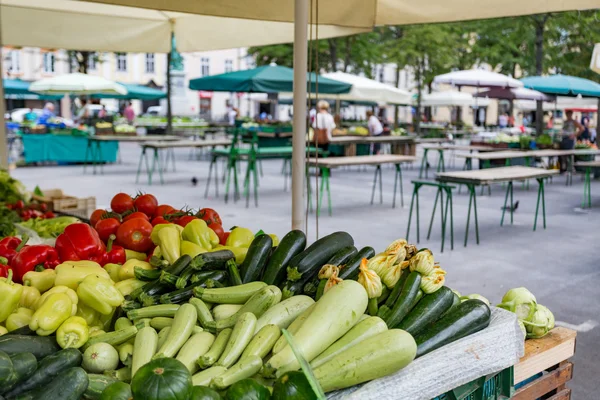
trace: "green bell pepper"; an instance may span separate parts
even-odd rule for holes
[[[80,300],[93,309],[104,315],[110,314],[114,308],[121,305],[124,300],[123,296],[110,280],[94,276],[87,276],[80,284],[77,290],[77,293]]]
[[[207,226],[206,222],[200,219],[196,219],[188,223],[183,230],[182,235],[182,239],[193,243],[207,250],[211,250],[214,246],[211,240],[211,231],[214,235],[214,231]]]
[[[55,332],[64,321],[71,316],[71,314],[73,303],[68,294],[64,292],[60,293],[51,293],[33,315],[29,326],[31,330],[35,331],[40,336],[47,336]]]
[[[239,227],[235,227],[231,232],[226,241],[226,246],[237,247],[243,247],[248,248],[253,240],[255,236],[252,231],[247,228]]]

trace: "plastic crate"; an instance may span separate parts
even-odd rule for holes
[[[514,372],[512,366],[497,373],[488,375],[474,380],[437,397],[431,400],[501,400],[510,399],[514,393],[514,386],[513,386]]]

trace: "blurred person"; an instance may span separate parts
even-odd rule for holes
[[[229,111],[228,112],[228,117],[229,125],[234,126],[235,124],[236,119],[239,114],[239,113],[238,109],[234,107],[230,107]]]
[[[48,124],[48,120],[55,117],[54,111],[55,107],[53,103],[47,102],[44,107],[36,122],[37,124],[46,125]]]
[[[562,136],[562,140],[560,144],[560,149],[566,150],[570,150],[574,149],[577,138],[581,135],[584,130],[583,126],[579,122],[573,118],[573,110],[567,110],[565,114],[566,118],[563,124]],[[561,173],[566,171],[569,157],[567,156],[560,156],[560,167]]]
[[[132,106],[132,102],[128,102],[123,112],[123,116],[125,117],[128,122],[129,126],[134,124],[135,116],[135,112]]]
[[[329,144],[332,138],[332,132],[336,127],[336,125],[333,117],[329,111],[329,102],[322,100],[318,102],[317,107],[318,111],[315,117],[315,121],[313,123],[314,134],[313,139],[315,146],[326,151],[328,150]]]
[[[374,114],[372,111],[367,111],[366,115],[368,122],[367,122],[369,134],[372,136],[380,136],[383,132],[383,126],[378,118]],[[376,142],[373,146],[373,154],[379,154],[382,145]]]
[[[577,139],[583,141],[591,141],[591,135],[589,123],[589,117],[585,116],[587,117],[582,117],[581,122],[581,123],[583,130]]]
[[[105,118],[107,115],[106,105],[102,105],[102,109],[98,112],[98,118]]]
[[[553,129],[554,125],[554,117],[553,112],[549,112],[548,115],[548,120],[546,126],[547,129]]]
[[[506,128],[508,125],[508,116],[505,112],[498,117],[498,124],[500,128]]]

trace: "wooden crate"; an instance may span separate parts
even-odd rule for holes
[[[96,198],[94,197],[79,198],[73,196],[65,195],[61,189],[46,189],[48,190],[43,190],[44,196],[33,195],[33,199],[39,202],[42,202],[47,204],[49,210],[63,212],[82,218],[89,218],[90,214],[96,209]]]
[[[519,388],[511,399],[516,400],[529,400],[543,398],[550,400],[567,400],[571,398],[571,390],[565,385],[572,379],[573,365],[569,360],[575,353],[576,332],[567,328],[557,327],[544,337],[540,339],[530,339],[525,342],[525,355],[514,368],[514,380],[515,384],[528,380],[530,381]],[[530,377],[538,376],[531,381]]]

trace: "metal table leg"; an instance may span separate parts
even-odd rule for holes
[[[417,208],[416,210],[417,214],[416,218],[417,224],[417,242],[419,242],[419,213],[418,196],[418,192],[421,185],[418,183],[413,182],[414,186],[413,193],[411,199],[411,203],[410,207],[408,223],[407,227],[406,240],[409,240],[409,236],[410,232],[412,217],[413,209],[416,199],[416,204]]]
[[[507,187],[503,209],[502,214],[500,225],[501,226],[503,226],[503,223],[507,206],[508,197],[510,192],[510,199],[511,199],[510,203],[511,223],[512,226],[513,222],[513,216],[514,212],[513,207],[513,182],[509,180]]]
[[[381,166],[377,164],[375,171],[373,184],[372,191],[372,195],[370,204],[373,205],[376,186],[377,184],[377,179],[379,176],[379,182],[380,200],[380,204],[381,204],[383,200],[382,195],[382,173]]]
[[[430,238],[433,222],[435,217],[435,213],[437,206],[438,201],[440,194],[441,189],[442,188],[438,187],[435,198],[429,226],[427,236],[428,241]]]
[[[145,159],[146,153],[146,147],[143,146],[142,148],[142,152],[141,152],[139,161],[138,166],[136,177],[136,184],[137,184],[139,180],[139,176],[141,171],[142,163],[143,159]],[[148,171],[148,166],[147,161],[146,159],[146,165]]]
[[[591,208],[591,167],[586,167],[584,183],[584,193],[582,203],[582,208],[586,208],[586,203],[588,208]]]
[[[321,167],[321,186],[319,190],[320,191],[317,204],[317,216],[319,216],[322,203],[323,199],[324,191],[327,190],[328,198],[329,215],[332,216],[332,208],[330,188],[329,179],[329,168],[325,168]]]
[[[467,218],[464,246],[466,247],[468,239],[471,213],[472,208],[474,212],[474,218],[476,234],[476,241],[479,245],[479,237],[478,222],[476,200],[476,192],[474,184],[466,184],[470,194],[469,200],[469,204]]]
[[[400,184],[401,208],[402,207],[404,206],[403,197],[403,188],[402,173],[401,164],[395,164],[396,171],[395,178],[394,190],[393,203],[393,208],[395,208],[396,195],[397,189],[398,178],[399,178]]]
[[[427,157],[428,149],[425,148],[419,172],[419,179],[423,178],[422,177],[423,172],[425,169],[426,176],[427,178],[427,168],[428,170],[427,163]]]
[[[539,184],[537,201],[536,206],[536,211],[535,215],[533,231],[536,231],[537,225],[537,220],[539,209],[540,201],[540,199],[542,204],[543,224],[543,228],[546,229],[546,222],[545,201],[544,178],[537,178],[538,184]]]

